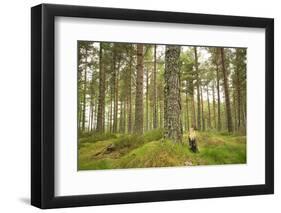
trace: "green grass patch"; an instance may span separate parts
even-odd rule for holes
[[[79,142],[80,143],[93,143],[98,141],[102,141],[114,138],[118,138],[117,137],[115,134],[107,132],[108,133],[100,133],[94,132],[96,133],[86,134],[82,135],[85,137],[80,137]]]

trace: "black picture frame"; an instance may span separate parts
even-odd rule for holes
[[[123,9],[119,9],[96,7],[43,4],[31,8],[31,204],[37,207],[45,209],[50,208],[69,207],[114,204],[148,202],[189,199],[208,198],[269,194],[274,193],[274,20],[269,18],[246,17],[202,14],[155,11]],[[154,22],[191,24],[246,27],[253,28],[264,28],[266,33],[265,64],[265,89],[266,99],[265,113],[266,117],[265,140],[265,184],[259,185],[233,186],[206,188],[169,190],[103,194],[63,196],[57,197],[54,195],[55,183],[54,158],[55,142],[54,138],[55,128],[55,89],[54,80],[55,76],[54,61],[55,57],[54,50],[54,21],[57,16],[69,17],[92,18]]]

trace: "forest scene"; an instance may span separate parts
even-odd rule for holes
[[[238,164],[246,164],[246,137],[247,117],[246,88],[247,49],[231,47],[210,47],[204,46],[120,43],[112,42],[78,41],[77,47],[78,91],[77,116],[78,138],[78,170],[90,170],[186,166]]]

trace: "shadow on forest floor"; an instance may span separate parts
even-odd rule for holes
[[[153,130],[153,131],[145,133],[144,136],[128,135],[118,135],[108,134],[87,136],[79,139],[78,170],[114,169],[129,168],[167,167],[176,166],[216,165],[225,164],[241,164],[246,163],[246,136],[230,135],[217,132],[198,132],[199,153],[195,153],[191,152],[188,146],[187,134],[184,134],[183,143],[181,144],[175,144],[170,141],[162,139],[162,130]]]

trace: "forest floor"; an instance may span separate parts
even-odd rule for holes
[[[199,147],[199,153],[194,153],[189,149],[187,135],[185,133],[183,139],[183,144],[175,144],[170,141],[162,139],[162,135],[159,130],[155,130],[146,133],[142,136],[130,135],[115,135],[107,133],[102,135],[94,134],[85,136],[79,140],[78,155],[78,170],[114,169],[129,168],[165,167],[178,166],[214,165],[227,164],[241,164],[246,163],[246,136],[232,135],[210,131],[206,132],[198,132],[197,135]]]

